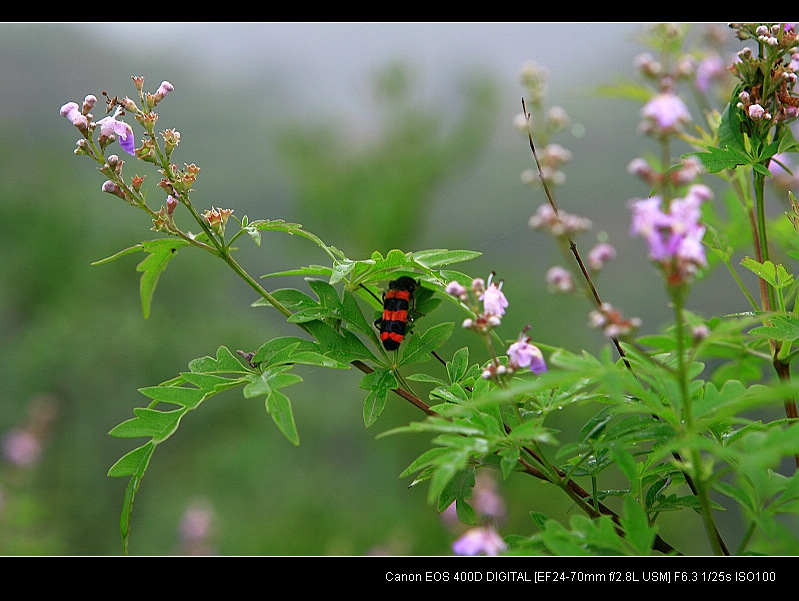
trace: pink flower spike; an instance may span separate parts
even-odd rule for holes
[[[109,136],[113,134],[117,136],[121,146],[128,154],[134,155],[135,142],[132,129],[129,125],[116,119],[120,111],[119,107],[114,115],[106,117],[97,122],[102,136]]]

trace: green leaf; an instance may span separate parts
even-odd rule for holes
[[[145,471],[156,446],[154,442],[148,441],[147,443],[127,453],[115,463],[108,471],[107,475],[111,477],[134,476],[142,477]]]
[[[780,264],[776,265],[770,261],[766,261],[761,263],[750,257],[746,257],[741,261],[741,265],[753,272],[768,283],[777,290],[781,289],[792,284],[794,280],[794,276],[788,272],[786,268]]]
[[[171,403],[188,408],[195,408],[200,404],[206,395],[205,391],[197,388],[178,386],[152,386],[150,387],[139,388],[139,392],[150,398],[159,402]]]
[[[632,494],[624,497],[624,516],[620,518],[620,522],[626,533],[626,538],[636,550],[639,555],[649,555],[656,535],[656,530],[649,525],[647,515],[644,510],[633,497]]]
[[[469,351],[468,347],[463,347],[454,353],[451,361],[446,364],[449,380],[453,383],[460,381],[466,374],[468,369],[468,359]]]
[[[398,381],[392,371],[381,368],[377,368],[372,372],[364,376],[359,385],[362,388],[369,390],[363,409],[363,417],[364,423],[367,428],[371,426],[377,419],[385,407],[388,395],[391,390],[398,387]]]
[[[152,299],[160,276],[166,268],[168,263],[175,257],[177,250],[190,243],[180,238],[167,238],[142,242],[141,248],[150,255],[135,268],[143,274],[140,281],[140,293],[142,310],[144,318],[148,318],[151,310]]]
[[[286,395],[278,391],[272,391],[267,397],[265,402],[267,411],[279,429],[290,442],[296,446],[299,445],[299,437],[294,419],[290,401]]]
[[[235,355],[225,346],[221,346],[217,349],[216,358],[208,356],[195,359],[189,362],[189,369],[195,373],[250,373],[254,371],[253,369],[245,366],[239,358]]]
[[[725,148],[724,149],[710,146],[706,152],[695,152],[687,153],[682,156],[695,156],[699,158],[706,170],[711,173],[715,173],[724,170],[733,169],[740,165],[747,165],[752,164],[752,160],[749,155],[737,149]]]
[[[609,97],[630,100],[636,103],[643,104],[652,98],[652,89],[638,82],[625,78],[618,78],[618,82],[611,84],[601,84],[596,89],[598,94]]]
[[[726,106],[721,118],[718,130],[718,148],[729,148],[733,150],[747,155],[747,144],[743,129],[744,124],[742,120],[743,112],[736,106],[739,100],[738,95],[740,91],[740,86],[736,86],[732,92],[730,101]]]
[[[412,253],[412,258],[421,265],[428,268],[436,268],[454,263],[462,262],[478,258],[482,253],[474,251],[462,250],[430,249],[432,250],[419,251]]]
[[[92,266],[98,266],[106,263],[111,262],[134,252],[139,252],[143,250],[142,244],[138,244],[118,252],[108,257],[91,263]]]
[[[403,350],[399,360],[399,365],[407,364],[412,362],[425,361],[430,358],[430,352],[437,349],[445,343],[451,335],[454,329],[454,324],[450,322],[435,325],[422,334],[410,336]]]
[[[152,437],[155,444],[168,438],[177,428],[180,420],[186,411],[184,408],[165,412],[147,408],[134,408],[135,417],[120,424],[108,432],[111,436],[123,438]]]

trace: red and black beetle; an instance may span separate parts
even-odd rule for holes
[[[420,286],[420,282],[408,276],[403,276],[389,282],[388,289],[383,296],[383,310],[382,317],[374,322],[380,331],[380,339],[385,349],[390,351],[399,348],[406,334],[409,319],[414,307],[414,291]]]

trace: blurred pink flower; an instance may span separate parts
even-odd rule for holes
[[[492,527],[476,527],[469,530],[465,533],[453,543],[452,548],[455,554],[471,556],[482,554],[494,556],[505,550],[507,546],[501,536]]]

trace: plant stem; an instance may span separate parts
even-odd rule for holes
[[[762,263],[769,260],[769,253],[766,229],[766,224],[764,194],[765,176],[755,170],[753,185],[755,194],[757,227],[756,232],[759,243],[756,249],[759,253],[758,260]],[[773,356],[772,363],[780,381],[785,382],[790,381],[790,364],[780,356],[780,341],[772,340],[771,345]],[[774,291],[763,279],[759,278],[761,297],[764,311],[769,311],[775,306]],[[790,419],[797,419],[798,415],[795,401],[792,397],[783,400],[786,416]],[[799,469],[799,453],[795,457],[795,464]]]
[[[680,391],[682,416],[684,421],[686,433],[689,438],[695,435],[693,418],[692,403],[688,387],[687,367],[685,363],[685,331],[683,317],[683,310],[684,286],[670,290],[674,308],[676,333],[678,368],[676,374]],[[691,479],[693,491],[700,503],[703,524],[712,548],[715,555],[729,555],[729,554],[714,523],[708,490],[702,475],[702,465],[700,452],[696,449],[691,449],[690,454],[694,475]]]

